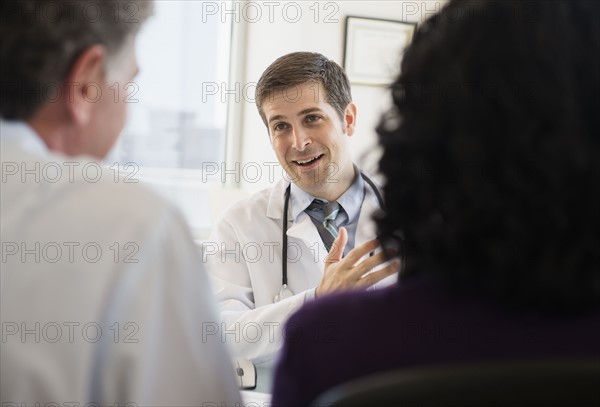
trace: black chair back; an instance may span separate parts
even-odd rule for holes
[[[585,406],[600,407],[600,359],[591,358],[587,360],[565,360],[475,364],[398,370],[380,373],[348,382],[325,392],[312,403],[311,407],[340,406],[348,407],[361,406],[382,406],[417,407],[434,406],[438,407],[455,406],[504,406],[508,407],[523,406]]]

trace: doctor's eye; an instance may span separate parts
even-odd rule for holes
[[[289,127],[287,123],[277,123],[273,128],[274,131],[281,131],[287,129]]]
[[[313,123],[321,119],[322,118],[321,116],[312,114],[313,115],[310,115],[306,116],[305,120],[310,123]]]

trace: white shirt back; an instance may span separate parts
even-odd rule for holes
[[[115,175],[112,171],[82,157],[76,159],[50,153],[30,128],[21,123],[1,122],[1,195],[0,199],[1,249],[1,403],[77,405],[92,403],[115,406],[196,406],[209,403],[233,405],[240,401],[229,357],[217,335],[204,335],[203,328],[216,322],[212,295],[197,249],[179,212],[152,191]]]

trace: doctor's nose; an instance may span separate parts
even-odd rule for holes
[[[303,151],[312,142],[306,131],[305,131],[301,129],[295,129],[294,128],[292,138],[293,136],[293,143],[292,147],[295,149],[299,151]]]

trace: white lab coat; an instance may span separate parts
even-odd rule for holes
[[[271,366],[282,343],[284,325],[288,317],[308,300],[314,298],[314,290],[321,279],[327,253],[317,230],[309,216],[302,211],[296,223],[289,219],[288,236],[288,285],[294,296],[273,304],[274,296],[280,292],[282,285],[282,221],[285,190],[289,183],[281,179],[273,188],[264,190],[233,205],[218,220],[211,236],[204,244],[203,258],[213,279],[223,323],[220,327],[221,337],[230,347],[235,356],[251,359],[256,365]],[[365,183],[365,194],[356,232],[355,247],[376,237],[376,228],[371,216],[379,207],[376,196],[371,187]],[[398,279],[394,276],[376,284],[380,286],[388,285]]]
[[[1,348],[1,405],[87,405],[188,406],[233,404],[240,401],[229,357],[218,338],[202,336],[205,323],[214,323],[216,314],[199,253],[179,212],[154,192],[138,184],[125,184],[122,179],[115,181],[113,172],[105,169],[100,179],[94,183],[96,164],[91,162],[87,179],[82,179],[81,168],[90,161],[51,154],[27,126],[2,122],[1,240],[2,244],[1,282],[2,339]],[[14,170],[14,164],[30,171],[24,180]],[[57,180],[51,169],[62,168],[63,176]],[[71,179],[68,174],[68,165],[76,169]]]

